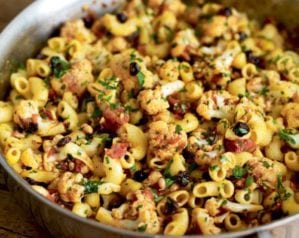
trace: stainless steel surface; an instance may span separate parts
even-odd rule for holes
[[[101,13],[115,8],[118,4],[110,0],[69,0],[65,1],[59,0],[39,0],[34,3],[18,16],[3,32],[0,36],[0,89],[0,97],[6,93],[8,76],[16,62],[21,62],[36,52],[40,46],[47,38],[55,27],[64,21],[73,18],[82,16],[81,8],[83,4],[89,4]],[[55,237],[69,237],[76,238],[89,237],[87,238],[110,237],[165,237],[167,236],[157,235],[153,236],[145,234],[123,230],[104,225],[92,220],[85,219],[75,215],[51,202],[32,190],[28,183],[18,175],[10,168],[2,157],[0,157],[0,164],[6,172],[6,179],[8,186],[22,206],[35,217],[37,221]],[[227,1],[231,4],[236,4],[243,10],[256,9],[254,16],[261,15],[276,15],[282,20],[290,21],[289,19],[295,12],[299,13],[298,5],[295,1],[286,0],[258,1],[233,0],[235,1]],[[228,238],[244,236],[255,233],[270,230],[275,227],[287,224],[294,220],[299,218],[298,214],[258,227],[239,232],[229,233],[208,237],[215,238]],[[281,13],[281,9],[277,9],[273,5],[277,6],[282,4],[283,9],[289,9],[287,14]],[[261,9],[260,5],[261,1],[265,4]],[[243,7],[250,4],[250,8]],[[205,236],[192,236],[200,238]],[[104,7],[103,3],[110,7]],[[267,233],[259,233],[262,235]]]

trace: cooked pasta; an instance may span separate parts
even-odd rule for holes
[[[88,24],[82,19],[72,20],[63,24],[59,35],[49,39],[38,55],[27,60],[25,69],[18,69],[10,77],[11,89],[6,99],[0,102],[0,143],[3,155],[10,166],[32,185],[33,189],[52,201],[71,210],[75,214],[117,227],[146,233],[171,235],[200,234],[207,235],[244,229],[271,221],[282,215],[293,214],[299,211],[299,79],[299,55],[287,49],[284,36],[273,23],[258,24],[239,11],[219,4],[176,0],[130,0],[117,13],[108,13],[97,19],[89,16]]]

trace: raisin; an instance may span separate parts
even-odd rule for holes
[[[181,186],[187,186],[189,183],[191,179],[191,178],[187,171],[180,171],[176,176],[176,183],[177,183]]]
[[[24,129],[25,132],[29,133],[33,133],[37,131],[38,129],[38,124],[33,122],[29,122],[28,126],[25,128]]]
[[[263,65],[262,59],[260,57],[256,56],[251,52],[253,51],[248,51],[246,52],[247,60],[248,62],[253,64],[259,67],[262,67]]]
[[[245,40],[248,36],[246,33],[242,32],[240,32],[239,35],[239,40],[241,41]]]
[[[170,198],[167,198],[163,212],[166,215],[173,215],[175,212],[176,214],[176,212],[179,207],[179,204],[178,206],[177,202]]]
[[[94,22],[94,17],[89,14],[90,15],[85,15],[87,16],[83,17],[83,21],[86,28],[91,28]]]
[[[132,62],[131,64],[130,62],[130,75],[134,76],[138,74],[140,70],[139,66],[136,62]]]
[[[123,13],[117,13],[116,16],[119,22],[121,23],[125,23],[126,22],[128,18],[127,15],[126,15]]]
[[[246,123],[242,122],[237,122],[233,128],[233,131],[237,136],[242,137],[249,133],[250,129],[248,125]]]
[[[219,14],[224,16],[228,17],[232,15],[232,11],[231,8],[227,7],[222,8],[219,12]]]
[[[59,147],[62,147],[71,141],[71,138],[66,136],[67,137],[64,137],[57,142],[57,146]]]
[[[138,170],[140,171],[136,171],[134,174],[134,180],[139,181],[137,182],[141,182],[143,181],[147,178],[149,174],[146,172],[142,170]]]

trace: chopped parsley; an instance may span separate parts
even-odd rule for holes
[[[228,162],[228,158],[227,157],[222,155],[220,159],[221,164],[222,163],[224,163]]]
[[[100,80],[99,82],[102,86],[106,88],[106,89],[113,90],[117,89],[118,84],[116,76],[112,76],[112,77],[104,79],[105,80]]]
[[[282,177],[281,175],[277,175],[277,190],[279,197],[280,200],[286,200],[292,195],[288,192],[287,192],[286,188],[284,186],[282,181]]]
[[[138,83],[140,87],[143,87],[145,79],[145,76],[140,70],[136,76],[137,76]]]
[[[167,165],[166,167],[163,175],[166,177],[172,177],[171,172],[170,174],[170,169],[171,165],[173,162],[173,160],[170,160]]]
[[[254,182],[254,178],[252,176],[248,176],[245,181],[245,185],[246,187],[250,187],[253,183]]]
[[[124,108],[126,112],[130,113],[131,112],[136,112],[139,110],[136,108],[131,107],[133,106],[128,105],[127,104]]]
[[[147,228],[147,224],[145,224],[140,226],[136,229],[140,232],[145,232]]]
[[[175,182],[173,178],[169,177],[164,179],[166,180],[165,181],[166,187],[170,187],[173,183],[174,185],[174,181]]]
[[[131,173],[134,174],[137,170],[136,164],[134,164],[130,169]]]
[[[247,172],[247,171],[246,169],[239,166],[235,166],[233,170],[233,176],[238,179],[242,178]]]
[[[83,182],[83,186],[85,187],[84,193],[86,194],[99,192],[98,191],[98,186],[104,183],[101,181],[88,181],[84,183]]]
[[[270,168],[271,166],[267,161],[263,161],[262,163],[265,168]]]
[[[185,72],[189,72],[191,69],[189,65],[185,63],[181,63],[179,66],[179,69],[185,71]]]
[[[279,131],[279,135],[281,139],[285,141],[290,145],[296,145],[298,143],[299,139],[299,134],[295,134],[297,133],[293,130],[283,129]]]
[[[156,189],[152,189],[154,199],[155,203],[156,203],[160,202],[163,198],[164,197],[157,194],[157,190]]]
[[[56,78],[61,78],[70,68],[70,63],[66,61],[61,59],[60,57],[56,56],[55,56],[50,59],[51,68],[53,73]]]
[[[110,161],[109,157],[105,156],[104,158],[106,163],[109,164],[110,162]]]
[[[93,119],[101,117],[102,113],[102,111],[97,107],[96,107],[93,112],[91,116],[92,119],[93,117]]]
[[[180,125],[176,125],[175,132],[175,133],[179,134],[183,129]]]
[[[218,165],[210,165],[209,169],[212,171],[218,171],[220,169]]]
[[[265,94],[266,96],[269,91],[269,89],[265,86],[264,86],[259,93],[260,94],[265,96]]]

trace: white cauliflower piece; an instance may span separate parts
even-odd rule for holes
[[[211,120],[213,118],[229,118],[229,116],[231,116],[235,106],[238,99],[230,94],[226,91],[208,91],[203,94],[199,101],[199,103],[196,110],[198,114],[207,120]]]
[[[111,68],[115,75],[117,77],[121,79],[121,82],[125,90],[129,92],[135,89],[144,88],[153,88],[155,84],[158,80],[158,76],[153,73],[147,69],[145,59],[140,55],[136,52],[132,50],[126,50],[121,53],[113,55],[110,59],[109,67]],[[141,77],[137,75],[130,75],[130,65],[133,61],[138,65],[139,69],[139,73]]]
[[[150,124],[148,133],[149,141],[149,152],[153,155],[159,158],[164,159],[168,159],[172,158],[175,153],[180,153],[187,145],[187,136],[185,132],[181,130],[178,130],[177,126],[173,124],[168,124],[163,121],[155,121]]]
[[[217,234],[221,232],[221,229],[216,226],[215,225],[215,221],[208,213],[206,209],[199,208],[195,208],[192,212],[192,222],[196,224],[204,235],[208,235]]]
[[[81,42],[92,43],[96,38],[94,34],[84,26],[84,22],[80,19],[72,21],[70,21],[66,22],[64,26],[61,29],[61,36],[66,38],[69,40],[73,40],[73,39],[77,40]]]
[[[208,199],[205,204],[205,209],[207,210],[208,214],[212,216],[216,216],[220,211],[219,209],[220,205],[218,201],[213,197],[209,199]]]
[[[19,104],[15,106],[14,115],[13,120],[14,118],[14,122],[20,126],[21,128],[26,129],[34,124],[37,125],[38,121],[39,115],[38,105],[36,101],[30,100],[21,100]]]
[[[289,128],[299,128],[299,103],[289,103],[285,105],[281,112],[282,115],[285,119]]]
[[[141,91],[139,94],[137,99],[140,104],[140,106],[147,114],[151,115],[155,115],[166,110],[169,106],[169,104],[167,100],[162,97],[162,93],[160,88],[157,88],[153,90],[150,89]]]
[[[161,227],[161,221],[160,221],[156,211],[155,201],[154,203],[153,198],[151,191],[145,190],[144,191],[138,190],[135,194],[136,198],[131,207],[134,212],[135,210],[138,215],[137,221],[139,222],[138,227],[142,226],[146,227],[145,232],[148,233],[155,234],[159,232]]]
[[[84,190],[85,190],[84,186],[80,184],[83,180],[83,175],[81,174],[74,174],[70,172],[65,172],[65,173],[61,175],[57,185],[58,191],[62,200],[66,202],[71,202],[76,203],[81,202],[81,200],[84,194]]]
[[[94,78],[92,74],[92,65],[90,61],[85,59],[80,61],[79,61],[72,64],[71,69],[61,78],[62,82],[66,85],[67,89],[73,93],[79,96],[82,96],[86,90],[88,84],[93,82]]]
[[[200,44],[197,38],[193,29],[184,29],[186,30],[182,30],[177,33],[176,34],[172,44],[176,45],[173,49],[172,47],[171,53],[173,57],[182,57],[189,61],[190,57],[190,53],[197,50],[200,45]]]

